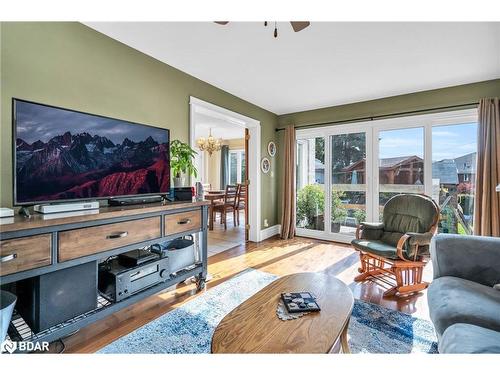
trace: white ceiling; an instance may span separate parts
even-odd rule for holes
[[[210,22],[94,22],[87,25],[140,51],[239,97],[277,114],[282,114],[468,83],[492,79],[500,77],[500,23],[348,23],[312,22],[310,27],[295,34],[287,22],[278,22],[279,37],[274,39],[272,26],[264,27],[262,22],[231,22],[224,27]]]
[[[224,120],[212,117],[205,114],[196,113],[194,114],[195,134],[195,139],[196,139],[202,136],[204,137],[208,137],[211,128],[212,133],[212,137],[224,139],[222,140],[240,139],[244,138],[245,134],[245,130],[241,127]]]

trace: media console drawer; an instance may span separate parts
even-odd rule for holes
[[[195,231],[201,229],[201,210],[194,210],[165,216],[165,234],[168,235],[179,233],[187,231]]]
[[[0,275],[4,276],[10,274],[52,264],[51,263],[51,234],[38,235],[14,239],[0,241]]]
[[[102,225],[98,226],[59,232],[58,259],[61,262],[129,245],[161,237],[161,216],[151,218],[131,220],[119,223]]]

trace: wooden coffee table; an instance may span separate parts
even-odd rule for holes
[[[244,302],[227,315],[216,328],[212,341],[211,349],[213,353],[329,353],[339,348],[339,342],[343,352],[348,354],[347,331],[354,301],[352,293],[345,284],[333,276],[323,273],[298,273],[279,278]],[[281,293],[286,292],[301,292],[308,291],[314,293],[321,308],[321,312],[311,313],[295,320],[281,321],[276,314],[276,309]]]

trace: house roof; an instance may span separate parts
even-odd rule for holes
[[[445,160],[437,161],[432,163],[432,179],[439,179],[441,184],[458,184],[457,167],[455,163],[455,160],[451,159],[443,159]]]
[[[379,167],[382,168],[392,168],[396,166],[412,159],[417,159],[421,161],[423,160],[419,157],[415,155],[411,155],[409,156],[405,156],[388,158],[384,158],[380,159],[379,163]]]
[[[388,158],[384,158],[380,159],[379,163],[379,167],[385,169],[389,168],[393,168],[399,165],[409,161],[415,159],[422,162],[422,159],[414,154],[409,156],[405,156]],[[342,169],[342,171],[346,171],[355,170],[357,166],[365,161],[365,159],[362,159]]]
[[[455,158],[455,161],[458,173],[462,174],[475,173],[476,173],[476,157],[477,153],[475,151],[474,153],[470,153],[457,158]]]
[[[438,161],[432,163],[432,178],[439,179],[441,184],[458,184],[458,173],[475,173],[476,159],[476,153],[472,153],[453,159],[446,159]],[[421,161],[423,160],[414,154],[409,156],[405,156],[379,159],[380,168],[390,169],[414,159]],[[366,160],[362,159],[342,169],[343,172],[355,170],[357,166]],[[316,169],[324,169],[324,164],[315,159]]]

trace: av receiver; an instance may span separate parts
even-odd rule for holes
[[[165,281],[170,277],[168,258],[160,258],[157,255],[157,259],[142,263],[136,266],[125,266],[123,262],[118,258],[103,263],[99,265],[98,285],[99,293],[112,302],[118,302],[143,290]]]

